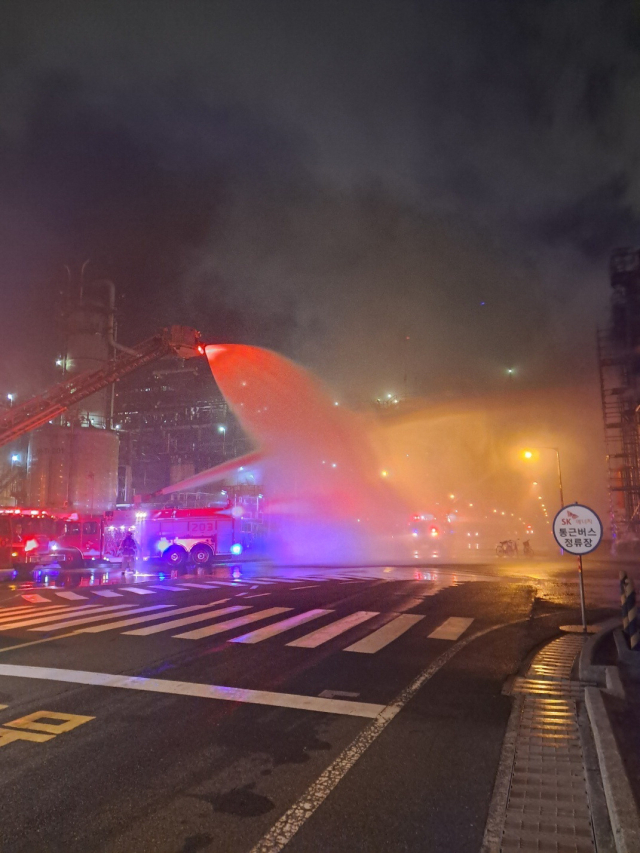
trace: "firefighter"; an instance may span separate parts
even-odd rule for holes
[[[132,571],[135,567],[135,563],[138,547],[133,534],[130,530],[124,538],[121,545],[122,562],[121,566],[123,576],[126,571]]]

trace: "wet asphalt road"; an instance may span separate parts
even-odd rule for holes
[[[480,847],[511,701],[501,690],[535,646],[556,635],[558,625],[578,619],[576,589],[566,578],[540,564],[528,573],[488,571],[462,566],[434,570],[268,571],[258,567],[244,569],[236,582],[229,566],[200,577],[125,579],[111,575],[109,584],[35,588],[5,583],[0,590],[0,759],[2,853],[52,851],[126,853],[243,853],[281,849],[269,834],[276,821],[299,800],[306,805],[285,850],[289,853],[325,851],[450,851],[476,853]],[[343,761],[346,749],[422,674],[424,681],[350,768]],[[593,619],[605,617],[616,572],[604,568],[591,589]],[[324,799],[309,801],[308,789],[336,759],[342,777]],[[136,676],[123,687],[114,685],[113,676]],[[226,628],[204,636],[188,635],[215,626]],[[232,641],[271,626],[279,626],[245,639],[253,642]]]

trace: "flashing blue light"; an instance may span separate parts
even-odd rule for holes
[[[239,555],[243,552],[243,548],[242,544],[238,543],[234,543],[230,548],[230,552],[234,555]]]

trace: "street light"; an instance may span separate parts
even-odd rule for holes
[[[10,407],[12,406],[15,396],[16,395],[12,393],[8,393],[7,396],[8,402],[9,400]]]
[[[522,457],[526,460],[532,460],[534,457],[534,451],[547,450],[552,451],[556,454],[558,483],[560,502],[560,508],[564,507],[564,503],[562,479],[561,465],[559,449],[556,447],[541,446],[536,448],[526,449],[522,452]]]

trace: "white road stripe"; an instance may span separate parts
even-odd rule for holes
[[[101,608],[97,605],[84,605],[78,607],[62,606],[54,611],[48,609],[47,612],[39,615],[35,614],[27,614],[26,618],[18,617],[0,624],[0,631],[13,630],[11,629],[26,627],[56,620],[64,617],[68,614],[79,612],[83,612],[93,613],[98,612]]]
[[[455,641],[464,633],[474,620],[472,618],[458,617],[450,617],[429,635],[429,638]]]
[[[298,587],[291,587],[292,591],[294,590],[307,589],[312,588],[316,588],[320,585],[315,584],[313,585],[304,586]]]
[[[56,630],[70,626],[74,627],[92,622],[113,618],[113,611],[120,611],[122,615],[144,612],[147,608],[140,608],[136,606],[128,604],[122,604],[120,605],[100,608],[98,615],[92,616],[90,618],[76,617],[66,620],[42,627],[31,628],[30,631],[38,631],[42,632],[47,631]]]
[[[233,582],[218,580],[217,579],[211,582],[213,584],[221,586],[229,586],[233,587],[246,586],[248,582],[242,581]]]
[[[45,603],[49,604],[50,603],[49,599],[37,594],[24,594],[20,596],[30,603],[34,604],[37,603]]]
[[[398,616],[380,628],[361,640],[350,646],[344,649],[344,651],[372,654],[377,652],[399,637],[424,618],[423,615],[402,614]]]
[[[122,594],[111,590],[103,590],[91,589],[91,592],[99,596],[104,597],[122,597]]]
[[[243,610],[250,609],[249,606],[245,607],[236,605],[218,610],[211,609],[206,612],[202,612],[194,616],[174,620],[172,619],[168,622],[163,622],[158,625],[151,626],[146,628],[123,632],[124,634],[138,636],[145,636],[165,631],[169,631],[188,624],[206,621],[212,621],[220,616]],[[206,606],[211,607],[211,605]]]
[[[143,595],[155,594],[155,593],[147,589],[134,586],[135,587],[119,587],[120,590],[127,592]]]
[[[148,588],[150,589],[162,591],[170,591],[175,592],[188,591],[181,587],[166,585],[152,585]]]
[[[126,689],[236,702],[360,717],[372,719],[379,715],[385,706],[359,702],[317,697],[185,682],[101,673],[40,667],[9,665],[0,665],[0,676],[23,678]]]
[[[425,683],[430,679],[463,648],[473,640],[505,626],[501,624],[484,630],[475,635],[470,636],[450,647],[415,678],[411,684],[402,690],[398,696],[377,715],[376,719],[356,736],[355,738],[320,775],[288,810],[281,816],[249,853],[280,853],[308,820],[322,804],[354,765],[375,742],[385,729],[410,701]]]
[[[249,595],[245,595],[247,599],[253,599],[259,597],[264,597],[269,596],[272,594],[269,592],[266,593]]]
[[[284,612],[290,611],[293,608],[281,607],[276,607],[260,611],[241,617],[226,621],[220,624],[203,628],[180,634],[174,636],[178,638],[189,639],[198,639],[225,632],[255,621],[259,621]]]
[[[175,605],[157,605],[153,607],[143,608],[148,611],[154,610],[163,612],[156,612],[140,617],[136,616],[122,620],[118,619],[119,614],[111,614],[119,620],[101,625],[94,625],[90,627],[80,629],[78,633],[98,633],[147,622],[163,618],[177,614],[192,611],[207,605],[197,605],[185,608],[174,609]]]
[[[362,611],[358,611],[332,623],[287,644],[288,646],[306,648],[315,648],[324,643],[345,632],[361,623],[379,615],[379,612]]]
[[[45,608],[35,605],[25,605],[27,604],[4,608],[0,608],[0,619],[7,615],[17,613],[17,614],[43,612],[50,608]],[[53,605],[52,603],[51,606],[62,607],[63,605],[59,604]]]
[[[85,596],[79,595],[73,592],[67,591],[56,591],[56,596],[69,600],[85,600],[88,598]]]
[[[203,589],[216,589],[215,585],[211,584],[199,583],[182,583],[182,587],[196,588]]]
[[[314,609],[298,615],[287,618],[273,624],[232,639],[231,642],[252,644],[257,643],[291,629],[326,614],[335,612],[331,610],[319,609]]]

